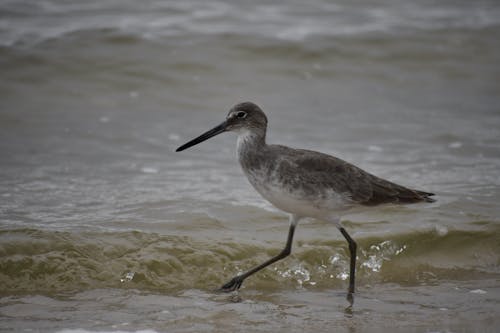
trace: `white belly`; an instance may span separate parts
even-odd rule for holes
[[[255,174],[247,174],[248,179],[255,189],[267,200],[277,208],[286,212],[295,214],[302,217],[325,218],[335,213],[335,211],[346,209],[350,207],[349,201],[344,197],[332,190],[326,189],[318,189],[316,195],[312,194],[307,194],[300,190],[287,187],[269,177],[265,177]]]
[[[300,180],[292,173],[288,175],[279,174],[280,170],[279,165],[283,163],[293,164],[293,160],[286,160],[285,157],[280,156],[278,151],[265,154],[259,154],[259,149],[265,149],[265,148],[253,146],[255,139],[253,132],[248,131],[240,131],[237,143],[237,150],[239,158],[243,171],[252,185],[263,197],[280,210],[303,217],[325,218],[331,216],[336,211],[345,209],[351,206],[347,196],[337,193],[329,188],[313,188],[308,184],[300,183],[307,181],[307,176]],[[283,179],[284,176],[295,177],[294,179]],[[261,160],[268,159],[267,163]],[[298,174],[301,170],[297,169]]]

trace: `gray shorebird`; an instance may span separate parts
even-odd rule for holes
[[[290,254],[295,228],[301,218],[310,217],[335,223],[348,244],[350,255],[350,270],[348,296],[351,300],[355,289],[356,243],[341,224],[341,214],[352,208],[363,206],[375,206],[388,203],[397,204],[406,204],[422,202],[433,202],[432,193],[411,189],[377,177],[343,160],[323,153],[279,145],[266,144],[267,117],[258,105],[250,102],[243,102],[232,107],[222,123],[194,139],[179,147],[176,151],[181,151],[226,131],[238,133],[237,144],[238,158],[242,169],[251,184],[259,194],[279,209],[289,214],[290,225],[285,247],[280,253],[261,264],[233,278],[218,290],[228,292],[239,289],[246,278]]]

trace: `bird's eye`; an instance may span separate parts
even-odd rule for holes
[[[246,118],[247,114],[247,113],[243,111],[240,111],[236,113],[236,117],[239,118]]]

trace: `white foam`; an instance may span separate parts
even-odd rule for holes
[[[124,283],[122,282],[132,281],[134,277],[135,273],[133,272],[128,272],[124,277],[120,279],[120,282]]]
[[[168,139],[172,141],[178,141],[180,140],[180,136],[178,134],[172,133],[168,135]]]
[[[460,148],[464,145],[462,143],[457,141],[458,142],[453,142],[448,145],[449,148],[456,149]]]
[[[333,5],[325,3],[315,3],[305,9],[301,3],[267,4],[249,7],[229,2],[184,1],[165,5],[159,2],[146,12],[140,2],[117,5],[113,2],[88,1],[80,5],[56,4],[38,6],[36,1],[31,2],[33,6],[17,6],[14,1],[0,2],[0,11],[25,13],[23,20],[16,15],[3,17],[0,23],[0,45],[8,46],[18,43],[34,43],[59,37],[70,33],[100,29],[107,29],[135,35],[150,39],[195,33],[214,35],[227,33],[271,37],[280,39],[297,41],[312,36],[335,36],[356,35],[375,32],[410,30],[427,30],[447,28],[481,28],[497,25],[500,21],[500,6],[462,5],[425,6],[415,3],[404,2],[399,5],[381,6],[361,9],[348,5]],[[34,17],[32,7],[40,12]],[[165,12],[165,6],[170,8]]]
[[[369,147],[368,145],[368,150],[372,152],[382,152],[383,150],[383,148],[379,146],[374,145],[370,145]]]
[[[470,293],[477,294],[486,294],[487,292],[481,289],[474,289],[476,290],[471,290]]]
[[[445,226],[440,225],[436,225],[435,227],[435,231],[438,235],[442,237],[447,235],[449,231],[447,227]]]
[[[124,331],[118,330],[110,331],[106,330],[100,331],[92,330],[92,331],[84,329],[64,329],[56,332],[59,333],[157,333],[157,331],[153,330],[145,329],[147,330],[129,331]]]
[[[150,174],[154,174],[158,173],[158,169],[157,168],[149,167],[142,167],[141,170],[142,173]]]

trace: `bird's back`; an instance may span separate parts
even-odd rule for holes
[[[404,204],[422,202],[433,202],[432,193],[425,192],[411,189],[383,179],[373,175],[341,159],[323,153],[301,149],[295,149],[279,145],[267,145],[263,150],[254,152],[255,156],[246,156],[254,162],[245,167],[245,160],[241,161],[243,167],[259,169],[269,175],[268,179],[261,179],[262,184],[256,184],[250,179],[251,183],[259,190],[258,186],[265,187],[273,183],[277,184],[287,192],[315,203],[321,206],[321,199],[325,202],[329,200],[328,196],[334,195],[337,202],[339,195],[348,204],[357,204],[370,206],[388,203]],[[256,163],[257,159],[261,163]]]

